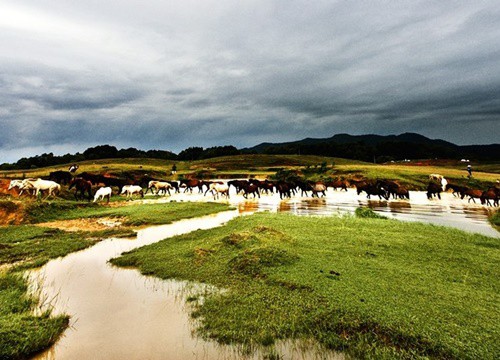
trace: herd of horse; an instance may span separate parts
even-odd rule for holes
[[[50,172],[48,179],[33,179],[11,180],[9,190],[16,187],[20,190],[20,195],[25,191],[35,196],[41,193],[47,193],[47,197],[57,195],[61,189],[61,185],[67,185],[69,190],[75,189],[74,196],[76,200],[86,200],[91,201],[94,196],[94,202],[105,200],[109,201],[113,193],[113,188],[118,188],[118,194],[130,199],[135,195],[142,197],[149,192],[158,195],[169,195],[173,192],[178,193],[183,189],[183,193],[191,193],[197,188],[198,193],[206,195],[210,193],[216,199],[223,197],[229,198],[231,188],[235,189],[236,194],[242,194],[246,200],[250,197],[259,198],[263,194],[278,193],[281,199],[290,198],[295,195],[318,197],[324,197],[328,188],[338,189],[347,191],[348,187],[354,186],[358,195],[365,193],[368,199],[376,195],[380,200],[399,199],[410,199],[410,190],[396,181],[384,179],[369,180],[365,179],[348,181],[343,179],[316,182],[298,178],[291,180],[274,181],[253,179],[224,181],[211,181],[196,179],[182,179],[178,181],[172,181],[143,176],[137,179],[122,179],[115,177],[84,172],[76,176],[72,173],[65,171]],[[427,189],[427,199],[440,198],[442,192],[452,191],[454,196],[458,196],[462,199],[468,196],[468,202],[478,199],[483,204],[491,206],[499,206],[500,186],[493,186],[485,190],[473,189],[448,182],[441,174],[430,174]],[[99,188],[93,195],[93,187]]]

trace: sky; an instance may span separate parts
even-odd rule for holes
[[[178,152],[191,146],[223,146],[250,147],[263,142],[285,142],[311,137],[324,138],[338,133],[387,135],[413,132],[463,145],[500,143],[500,1],[392,1],[198,0],[106,0],[1,0],[0,8],[0,162],[14,162],[23,157],[52,152],[56,155],[79,152],[96,145],[109,144],[119,148],[158,149]]]

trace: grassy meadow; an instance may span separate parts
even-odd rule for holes
[[[278,169],[296,170],[303,173],[309,167],[312,178],[316,179],[333,177],[356,178],[364,177],[373,179],[382,178],[397,180],[413,190],[423,190],[428,183],[428,175],[434,173],[442,174],[451,181],[463,184],[468,184],[472,187],[488,187],[500,178],[500,164],[492,163],[474,164],[472,182],[467,178],[466,165],[458,161],[416,161],[409,163],[372,164],[359,161],[330,157],[306,155],[238,155],[191,161],[179,161],[152,159],[111,159],[79,162],[79,172],[87,171],[93,173],[111,173],[116,175],[131,174],[147,174],[154,177],[170,179],[177,179],[188,176],[211,178],[242,178],[251,177],[264,178],[274,175]],[[61,165],[52,167],[19,171],[4,171],[0,173],[0,177],[16,178],[46,176],[52,171],[59,170],[67,170],[68,165]],[[315,173],[313,169],[318,168],[325,163],[327,172],[322,173]],[[170,172],[173,163],[177,165],[177,174],[173,177]]]
[[[199,334],[223,343],[251,346],[267,346],[284,339],[313,339],[328,349],[344,352],[355,358],[400,359],[496,359],[500,354],[500,270],[500,245],[496,239],[436,226],[373,218],[368,211],[359,211],[360,217],[298,217],[290,215],[262,213],[235,219],[224,227],[200,231],[172,238],[132,251],[112,260],[114,265],[136,267],[144,274],[213,284],[226,291],[207,294],[203,297],[191,299],[195,305],[192,316],[201,320]]]

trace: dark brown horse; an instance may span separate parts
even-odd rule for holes
[[[259,189],[267,194],[269,193],[270,190],[271,194],[275,193],[274,192],[275,184],[272,182],[268,180],[264,180],[266,181],[261,181],[259,185]]]
[[[357,182],[355,185],[357,190],[357,194],[360,195],[363,191],[367,193],[367,198],[370,199],[371,195],[375,195],[379,197],[380,200],[384,199],[387,200],[389,199],[389,195],[386,189],[377,185],[376,183],[369,181],[364,181],[360,182]]]
[[[248,183],[244,185],[242,189],[243,191],[243,197],[247,199],[249,194],[253,194],[254,199],[257,195],[260,199],[260,194],[258,185],[254,184]]]
[[[469,188],[466,187],[451,183],[447,183],[445,187],[445,191],[449,191],[451,189],[454,196],[457,194],[461,197],[464,192]]]
[[[376,183],[377,188],[382,188],[386,190],[389,196],[393,195],[393,199],[396,199],[398,196],[398,190],[400,186],[397,182],[390,180],[382,179],[378,179]]]
[[[75,187],[75,191],[74,196],[77,201],[81,199],[82,201],[85,197],[85,193],[87,193],[87,197],[88,201],[90,201],[92,197],[92,183],[89,181],[79,177],[72,179],[69,184],[69,190],[70,190],[74,187]]]
[[[481,199],[483,192],[482,190],[474,189],[468,189],[464,191],[465,192],[461,195],[461,199],[464,199],[465,195],[469,197],[468,202],[469,203],[471,199],[475,204],[475,198],[480,199]]]
[[[280,199],[287,198],[291,198],[291,187],[293,186],[288,183],[283,181],[281,181],[276,184],[276,189],[280,196]]]
[[[232,180],[227,183],[229,187],[233,186],[235,188],[236,192],[237,195],[247,183],[248,185],[248,181],[244,180]]]
[[[427,190],[427,195],[428,199],[432,199],[434,197],[432,196],[437,196],[440,200],[441,198],[440,194],[443,190],[443,189],[441,185],[431,181],[428,185]]]
[[[396,195],[401,199],[406,199],[410,200],[409,191],[406,187],[400,185],[396,191]]]

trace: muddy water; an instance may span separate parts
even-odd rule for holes
[[[201,340],[192,333],[195,326],[189,320],[185,298],[193,290],[200,290],[199,286],[175,281],[165,281],[140,275],[136,270],[118,268],[108,265],[107,261],[125,251],[155,242],[167,237],[220,225],[239,215],[263,210],[292,213],[299,215],[325,215],[352,212],[359,206],[367,206],[384,215],[402,220],[427,222],[454,227],[491,236],[500,237],[487,221],[488,210],[480,205],[470,204],[445,193],[442,200],[428,200],[423,192],[410,193],[411,201],[390,201],[368,200],[363,196],[357,196],[354,191],[336,192],[330,190],[325,198],[315,199],[298,197],[282,201],[276,195],[247,200],[232,194],[230,201],[238,210],[197,219],[179,221],[174,224],[152,227],[138,232],[137,240],[108,239],[89,249],[51,261],[41,269],[30,274],[33,283],[39,286],[42,296],[53,309],[54,314],[71,314],[71,326],[52,348],[36,357],[38,359],[239,359],[243,357],[238,349],[220,346],[215,343]],[[323,358],[342,359],[341,355],[320,353],[298,344],[278,344],[278,353],[287,358]],[[208,201],[209,196],[177,194],[159,201]],[[263,358],[264,349],[244,358]]]
[[[202,291],[204,286],[176,281],[166,281],[141,275],[135,269],[122,269],[108,265],[107,260],[131,249],[158,241],[167,237],[220,225],[239,215],[237,210],[196,219],[180,221],[174,224],[152,227],[138,232],[137,239],[109,239],[101,242],[91,248],[51,261],[39,270],[29,274],[32,283],[41,291],[42,309],[52,308],[54,314],[71,314],[70,327],[53,347],[35,357],[35,359],[223,359],[262,358],[266,350],[243,356],[241,350],[234,347],[223,346],[201,340],[192,333],[195,326],[189,319],[186,298],[193,291]],[[303,344],[278,344],[278,351],[288,358],[317,358],[318,351],[312,348],[304,349]],[[320,358],[343,359],[342,355],[322,354]]]

